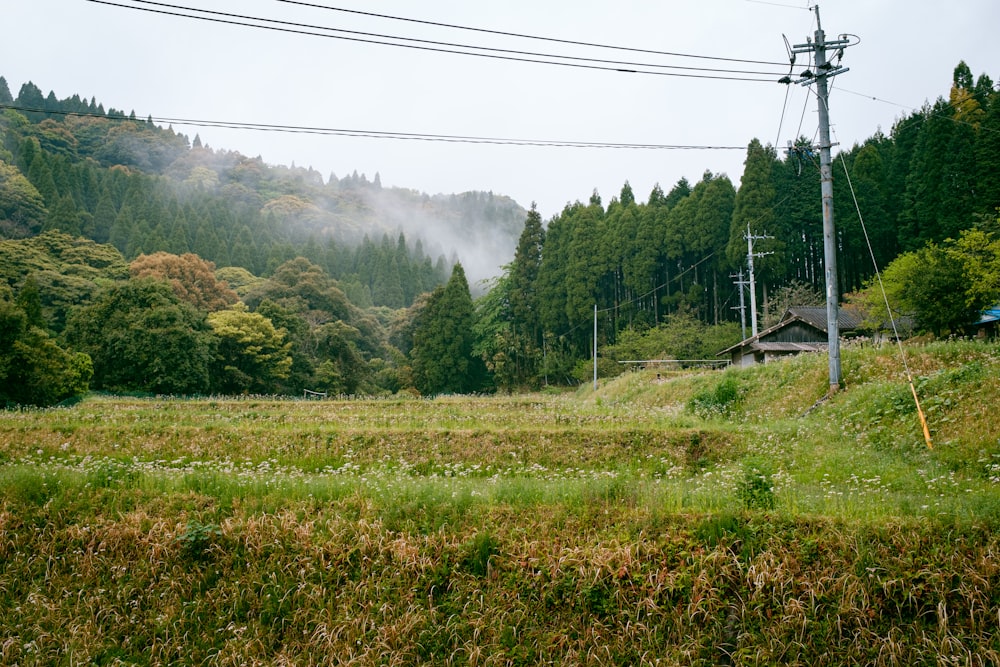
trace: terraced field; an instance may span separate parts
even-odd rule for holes
[[[0,660],[5,664],[619,664],[996,664],[1000,659],[1000,572],[996,563],[1000,518],[1000,347],[959,341],[910,350],[910,363],[934,434],[933,450],[923,440],[908,386],[890,352],[845,350],[845,391],[824,402],[825,359],[813,356],[759,369],[700,373],[659,380],[653,371],[632,373],[595,391],[522,396],[295,401],[257,397],[197,399],[94,397],[61,409],[0,412]]]

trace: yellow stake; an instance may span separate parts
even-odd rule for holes
[[[914,386],[912,380],[910,380],[910,388],[918,410],[918,414],[920,419],[926,443],[929,449],[933,449],[930,433],[926,418],[923,412]]]

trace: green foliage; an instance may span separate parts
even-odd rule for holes
[[[43,330],[31,322],[29,317],[21,307],[4,298],[0,298],[0,404],[49,406],[86,392],[93,373],[93,369],[90,358],[85,354],[65,350]]]
[[[40,317],[45,326],[58,333],[62,331],[70,308],[90,302],[106,282],[128,278],[128,269],[123,257],[113,247],[98,244],[82,238],[75,238],[59,232],[47,232],[28,239],[0,241],[0,279],[19,293],[27,286],[30,291],[36,289],[41,308]]]
[[[625,366],[610,358],[598,357],[597,362],[597,377],[601,379],[611,378],[621,374],[627,370]],[[577,383],[586,384],[592,382],[594,375],[594,363],[593,359],[588,360],[584,359],[578,361],[573,368],[572,372],[572,376]]]
[[[207,319],[218,342],[213,365],[212,380],[213,389],[221,393],[267,393],[272,391],[276,381],[287,377],[292,366],[291,343],[286,343],[284,331],[276,329],[271,321],[259,313],[251,313],[241,304],[234,308],[211,313]]]
[[[184,532],[178,535],[176,539],[185,557],[194,560],[200,560],[207,557],[211,549],[222,535],[220,527],[216,524],[206,524],[196,520],[190,520],[186,525]]]
[[[147,278],[116,283],[99,294],[91,305],[78,308],[71,313],[65,332],[66,338],[74,348],[87,353],[93,361],[95,388],[116,391],[137,391],[168,394],[202,393],[209,388],[209,366],[215,342],[203,314],[178,299],[168,284]]]
[[[39,192],[17,168],[0,160],[0,238],[20,238],[39,232],[47,213],[44,202]]]
[[[696,415],[704,419],[733,416],[739,409],[747,390],[741,383],[739,377],[735,372],[727,371],[720,376],[708,380],[708,386],[693,395],[687,404],[687,409]]]
[[[1000,238],[979,230],[971,230],[963,233],[958,240],[948,240],[940,245],[931,244],[919,250],[901,255],[884,270],[882,281],[890,306],[902,313],[913,316],[919,329],[940,336],[947,333],[960,334],[978,320],[982,310],[996,303],[1000,287]],[[882,294],[878,284],[871,284],[862,298],[870,313],[885,312]]]
[[[694,360],[718,360],[717,353],[740,340],[739,328],[733,323],[714,326],[707,325],[696,318],[687,309],[682,309],[668,317],[666,322],[656,327],[641,332],[631,331],[622,332],[615,345],[608,346],[605,353],[617,360],[655,360],[659,359]]]
[[[474,354],[474,309],[466,277],[461,264],[456,264],[448,283],[444,288],[438,288],[429,298],[418,316],[414,330],[411,357],[416,388],[425,394],[466,393],[477,391],[482,387],[485,371],[482,360]]]
[[[754,457],[744,461],[742,465],[742,475],[737,490],[737,494],[746,509],[751,510],[757,509],[766,510],[773,510],[776,505],[776,497],[774,488],[773,473],[770,462],[766,459]]]
[[[492,561],[500,552],[498,540],[490,533],[482,532],[477,534],[465,545],[464,554],[460,564],[465,571],[474,576],[483,577],[489,573]]]

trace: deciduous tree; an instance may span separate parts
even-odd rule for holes
[[[287,378],[292,365],[291,344],[284,341],[285,332],[274,327],[272,321],[257,313],[250,312],[240,303],[233,308],[210,313],[207,320],[218,340],[212,374],[212,390],[224,393],[272,393],[276,390],[278,381]]]
[[[94,364],[94,381],[96,388],[118,391],[133,391],[168,394],[188,394],[205,392],[209,385],[209,366],[212,356],[214,341],[203,314],[177,297],[168,284],[151,278],[130,280],[110,286],[95,299],[94,303],[77,309],[70,314],[65,333],[66,338],[74,348],[88,353]]]
[[[149,255],[142,254],[129,264],[130,273],[135,278],[151,277],[169,283],[174,292],[179,298],[201,310],[209,312],[226,308],[238,300],[236,293],[216,278],[214,264],[192,253],[186,253],[179,256],[164,252],[156,252]]]
[[[29,317],[19,305],[11,301],[6,296],[0,296],[0,405],[11,404],[47,406],[86,392],[92,373],[91,359],[85,354],[71,352],[62,348],[42,329],[32,324]]]

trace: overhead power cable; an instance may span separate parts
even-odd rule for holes
[[[657,150],[745,150],[743,146],[634,143],[528,139],[385,131],[229,121],[154,116],[146,117],[154,123],[188,126],[302,134],[452,143],[571,148]],[[144,119],[88,112],[66,111],[56,111],[10,104],[0,104],[0,109],[9,109],[22,112],[67,116],[86,117],[117,121],[145,122]]]
[[[461,55],[509,61],[626,73],[705,79],[747,81],[773,83],[780,74],[773,72],[722,69],[596,59],[565,55],[538,53],[395,36],[319,26],[177,5],[147,0],[132,0],[135,5],[107,0],[86,0],[93,3],[157,14],[281,32],[456,55]]]
[[[610,45],[597,43],[540,36],[452,24],[376,13],[358,10],[335,7],[296,0],[275,0],[282,3],[344,13],[419,24],[518,38],[544,41],[569,45],[615,50],[654,55],[700,59],[751,64],[785,66],[783,62],[743,59],[663,51],[648,49]]]

